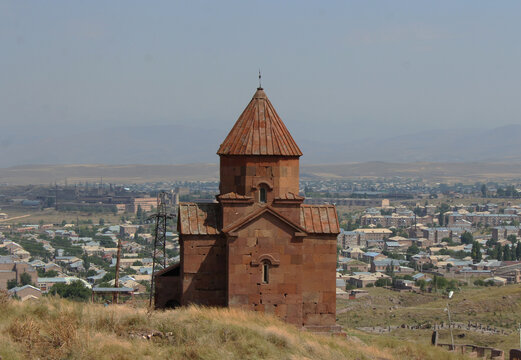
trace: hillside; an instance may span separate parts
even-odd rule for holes
[[[402,293],[380,288],[368,289],[370,296],[355,300],[341,300],[337,301],[338,324],[352,328],[363,329],[371,333],[375,326],[377,331],[382,328],[382,335],[386,338],[393,338],[397,340],[414,340],[427,344],[430,340],[433,326],[449,322],[446,310],[448,299],[440,293],[424,294]],[[518,323],[521,316],[521,285],[510,285],[499,287],[465,287],[455,294],[453,299],[449,302],[453,322],[460,324],[454,332],[456,343],[494,347],[507,351],[519,347],[519,340]],[[450,343],[449,329],[445,328],[440,331],[440,342]],[[393,331],[387,333],[389,325]],[[483,327],[492,331],[482,331]],[[473,323],[470,329],[466,326]]]
[[[233,119],[225,124],[216,124],[211,128],[177,124],[138,126],[125,126],[114,128],[98,128],[82,132],[63,132],[59,128],[50,135],[34,133],[29,136],[26,132],[0,134],[0,149],[2,153],[0,160],[0,167],[27,165],[88,163],[107,164],[184,164],[198,162],[217,162],[215,153],[232,125]],[[402,132],[396,136],[358,134],[354,131],[339,128],[334,130],[337,133],[346,133],[344,141],[332,140],[326,136],[306,133],[297,127],[288,126],[304,155],[303,162],[309,164],[385,161],[392,162],[520,162],[521,144],[518,140],[521,135],[521,125],[514,124],[493,128],[485,128],[459,129],[455,128],[431,130],[418,132]]]
[[[44,298],[39,301],[22,303],[1,298],[0,305],[0,355],[3,360],[32,358],[49,359],[210,359],[413,359],[462,359],[462,357],[428,345],[365,336],[363,341],[353,336],[343,337],[329,337],[302,332],[269,316],[234,310],[191,307],[174,311],[147,313],[146,309],[127,305],[105,307],[101,305],[75,303],[53,298]]]
[[[197,163],[181,165],[146,165],[140,164],[118,165],[89,164],[51,165],[30,165],[4,168],[0,168],[0,184],[18,185],[59,183],[63,184],[66,179],[69,184],[77,182],[98,182],[102,177],[104,182],[121,183],[137,183],[171,181],[218,181],[219,177],[217,163]],[[397,176],[403,178],[421,178],[433,181],[450,183],[457,182],[472,183],[482,181],[521,178],[521,163],[481,163],[477,162],[459,163],[438,163],[424,162],[404,163],[364,162],[361,163],[323,164],[312,165],[301,164],[301,178],[304,180],[322,178],[346,178],[350,179],[365,178],[392,177]]]

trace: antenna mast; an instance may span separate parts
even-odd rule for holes
[[[155,281],[154,276],[156,272],[165,269],[167,257],[166,250],[166,241],[167,223],[168,219],[173,219],[172,215],[167,213],[166,196],[166,192],[162,191],[157,195],[157,208],[156,213],[149,218],[155,218],[155,234],[153,253],[152,257],[153,261],[149,305],[152,306],[153,300],[155,297]]]

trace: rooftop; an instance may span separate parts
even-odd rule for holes
[[[301,156],[302,153],[266,95],[262,88],[258,88],[249,104],[240,116],[217,152],[218,155],[265,155],[288,156]]]

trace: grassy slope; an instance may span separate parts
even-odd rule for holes
[[[159,358],[180,359],[330,359],[455,359],[462,358],[431,346],[364,335],[364,342],[353,336],[346,338],[321,336],[300,331],[271,317],[236,310],[200,308],[194,307],[173,311],[147,313],[145,308],[135,308],[128,305],[105,307],[98,305],[74,303],[59,299],[48,298],[32,303],[24,303],[0,300],[0,355],[4,359],[21,359],[30,358],[53,359],[155,359]],[[154,333],[159,332],[168,335],[164,337],[155,336],[150,340],[143,339],[143,335]]]
[[[487,335],[471,331],[455,329],[456,343],[473,344],[496,347],[506,350],[519,347],[519,334],[516,330],[521,318],[521,285],[510,285],[502,287],[481,288],[475,287],[467,288],[456,294],[450,302],[451,312],[453,321],[464,323],[468,322],[485,324],[505,330],[505,334]],[[369,289],[370,297],[356,300],[338,300],[338,310],[345,309],[350,309],[337,315],[339,324],[351,328],[384,325],[396,325],[437,324],[448,321],[447,314],[444,310],[447,303],[447,298],[436,294],[417,295],[410,293],[400,293],[379,288]],[[412,339],[424,343],[430,342],[431,329],[415,330],[399,329],[383,336],[398,339]],[[441,342],[450,343],[449,330],[441,330]],[[456,337],[464,333],[464,338]]]

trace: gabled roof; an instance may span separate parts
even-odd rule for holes
[[[217,196],[217,199],[220,201],[241,202],[253,202],[253,197],[239,194],[234,192],[231,192],[223,194]]]
[[[219,226],[219,204],[213,203],[180,203],[179,208],[179,227],[178,231],[182,234],[187,235],[214,235],[220,233]]]
[[[295,194],[291,192],[287,192],[287,193],[281,195],[275,198],[275,200],[304,200],[305,198],[297,194]]]
[[[260,208],[246,216],[228,225],[226,228],[221,230],[225,233],[229,233],[235,230],[256,219],[265,213],[269,213],[291,227],[297,232],[305,234],[305,229],[299,225],[288,219],[279,213],[270,206],[264,206]]]
[[[303,204],[301,207],[301,211],[300,218],[301,226],[305,228],[307,233],[334,234],[338,234],[340,230],[336,210],[334,205],[311,205]]]
[[[7,291],[11,293],[16,293],[27,288],[30,288],[34,290],[41,291],[40,289],[31,285],[23,285],[25,286],[15,287]]]
[[[336,210],[333,205],[301,205],[300,224],[297,224],[287,219],[270,206],[263,207],[227,226],[222,232],[229,232],[239,227],[256,218],[266,211],[268,211],[281,220],[287,223],[298,232],[306,233],[325,234],[338,234],[340,230]],[[179,233],[185,235],[215,235],[221,233],[220,214],[219,204],[213,203],[181,203],[179,206]]]
[[[252,99],[238,119],[217,152],[218,155],[264,155],[287,156],[301,156],[302,153],[266,95],[262,88],[258,88]]]

